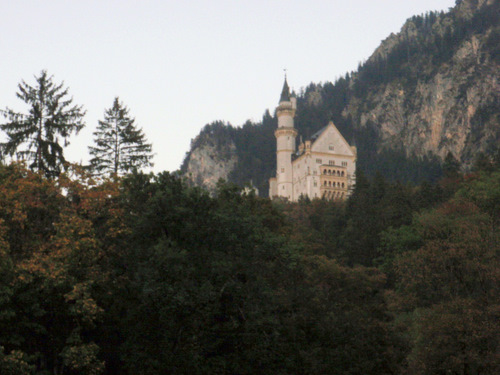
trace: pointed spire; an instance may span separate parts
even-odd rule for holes
[[[286,101],[290,101],[290,92],[289,87],[287,81],[286,68],[285,71],[285,78],[283,87],[280,99],[280,102]]]

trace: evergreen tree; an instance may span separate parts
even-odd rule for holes
[[[8,108],[2,112],[9,122],[0,125],[0,129],[6,132],[8,137],[7,142],[1,144],[1,152],[6,155],[16,155],[17,157],[30,162],[29,167],[33,170],[43,173],[49,177],[57,176],[61,171],[61,167],[64,166],[65,160],[59,137],[64,140],[64,146],[69,145],[68,138],[73,133],[77,134],[84,126],[82,119],[86,111],[82,111],[82,106],[72,105],[73,99],[67,97],[68,89],[63,87],[63,83],[56,85],[44,69],[36,79],[36,86],[31,86],[23,80],[18,86],[19,91],[16,96],[30,106],[29,113],[25,114],[16,112]],[[22,150],[18,150],[22,144],[27,146]]]
[[[114,100],[113,106],[109,109],[105,110],[104,121],[100,121],[96,131],[93,133],[95,146],[89,148],[90,153],[93,157],[91,160],[91,168],[100,174],[123,174],[139,168],[152,166],[151,160],[153,156],[152,151],[152,145],[148,143],[142,129],[138,129],[134,123],[136,119],[129,117],[129,110],[117,96]]]
[[[459,176],[460,172],[460,164],[459,162],[450,151],[448,153],[445,158],[443,164],[443,173],[445,177],[450,178],[456,178]]]

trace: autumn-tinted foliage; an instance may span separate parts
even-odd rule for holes
[[[387,182],[380,176],[370,180],[359,174],[359,184],[349,202],[303,201],[296,203],[275,202],[242,193],[236,187],[221,183],[214,198],[198,188],[188,188],[182,180],[168,172],[157,175],[133,174],[119,180],[94,181],[88,176],[75,170],[51,180],[16,165],[0,166],[0,374],[331,374],[435,374],[450,372],[460,374],[497,374],[499,369],[500,293],[498,214],[500,175],[495,161],[467,176],[456,175],[454,187],[426,184],[416,187]]]
[[[0,282],[0,308],[1,344],[9,354],[6,358],[16,353],[39,371],[49,370],[55,373],[100,373],[104,368],[104,361],[96,356],[100,349],[90,334],[102,318],[104,310],[97,302],[98,289],[105,284],[110,286],[107,265],[102,263],[108,249],[104,242],[106,236],[100,239],[95,229],[98,210],[107,218],[103,221],[112,221],[113,214],[107,207],[117,189],[105,184],[94,188],[71,181],[62,175],[56,183],[15,165],[7,167],[1,167],[0,190],[0,236],[2,275]],[[119,230],[119,222],[112,225]]]

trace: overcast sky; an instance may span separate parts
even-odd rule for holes
[[[26,108],[15,95],[18,83],[22,80],[34,85],[34,76],[45,68],[58,84],[63,80],[77,104],[82,104],[86,110],[86,128],[71,138],[66,154],[67,160],[85,163],[88,159],[87,147],[93,143],[93,133],[105,109],[111,107],[115,96],[119,96],[153,145],[155,156],[155,171],[174,170],[179,168],[192,140],[204,125],[215,120],[222,120],[241,126],[247,119],[259,121],[266,109],[273,110],[277,104],[283,81],[283,68],[287,69],[289,86],[297,91],[311,83],[331,81],[357,68],[359,62],[367,59],[382,40],[399,30],[407,18],[433,10],[447,10],[455,4],[454,0],[224,0],[135,0],[0,0],[0,108],[8,107],[25,112]]]

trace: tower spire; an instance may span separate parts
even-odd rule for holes
[[[287,81],[287,71],[288,70],[284,69],[285,74],[284,75],[284,83],[280,99],[280,102],[286,101],[290,101],[290,92],[289,87]]]

